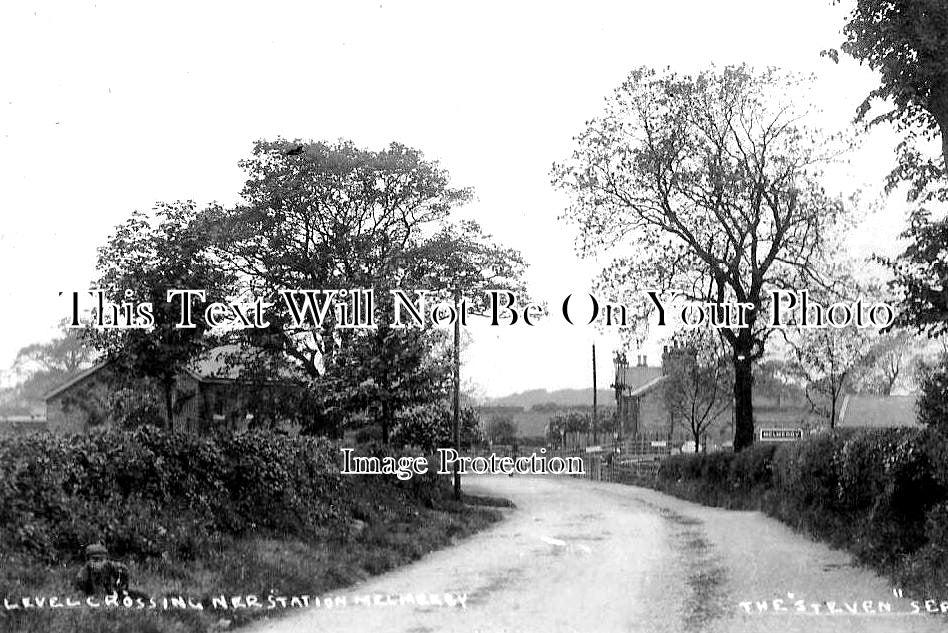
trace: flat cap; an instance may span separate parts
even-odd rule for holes
[[[106,547],[100,543],[96,543],[86,546],[85,552],[87,556],[100,555],[108,555],[108,551]]]

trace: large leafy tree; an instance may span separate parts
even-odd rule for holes
[[[430,329],[396,329],[383,322],[371,333],[353,338],[346,347],[335,355],[333,363],[326,368],[326,373],[318,379],[317,384],[328,387],[324,392],[323,406],[334,412],[338,423],[342,423],[354,413],[363,411],[368,413],[371,421],[380,428],[383,442],[387,443],[398,412],[406,409],[443,402],[450,392],[450,362],[443,332]]]
[[[179,327],[182,298],[169,302],[167,292],[172,289],[205,290],[207,302],[225,300],[233,291],[234,278],[227,273],[209,247],[203,224],[203,215],[193,202],[160,203],[151,214],[135,211],[128,220],[117,226],[105,245],[99,248],[97,264],[98,279],[94,287],[106,290],[106,297],[115,305],[126,301],[151,302],[154,312],[154,326],[150,328],[89,330],[90,340],[112,363],[114,379],[151,379],[159,385],[163,399],[165,422],[174,428],[176,378],[181,370],[213,345],[202,309],[195,309],[192,314],[193,328]]]
[[[580,228],[579,250],[583,253],[621,254],[604,273],[604,286],[618,296],[626,290],[647,288],[699,301],[751,303],[746,327],[720,329],[730,348],[734,372],[735,448],[739,450],[754,442],[752,365],[762,356],[770,330],[761,316],[770,288],[803,287],[819,280],[818,265],[832,227],[844,209],[841,201],[826,194],[820,183],[821,165],[829,159],[827,137],[804,127],[805,112],[793,103],[794,80],[769,70],[758,75],[741,66],[689,76],[643,69],[634,70],[608,101],[605,113],[589,122],[576,141],[576,149],[571,159],[554,167],[554,182],[569,193],[572,203],[564,217]]]
[[[244,292],[270,302],[269,328],[244,333],[259,347],[294,358],[309,377],[318,412],[308,430],[315,432],[338,426],[354,411],[370,408],[386,439],[395,409],[427,402],[442,392],[438,359],[430,354],[433,346],[426,333],[389,328],[389,291],[405,282],[405,256],[453,210],[472,196],[469,190],[451,187],[447,172],[415,150],[395,143],[380,151],[363,150],[348,142],[332,143],[277,140],[256,142],[252,157],[240,163],[248,175],[239,205],[208,217],[219,254],[241,281]],[[380,326],[370,332],[339,329],[332,311],[320,327],[310,323],[294,324],[280,291],[302,289],[373,289]]]
[[[372,288],[380,300],[403,281],[404,271],[400,261],[423,239],[424,232],[449,216],[450,210],[470,199],[471,191],[450,186],[448,173],[435,162],[425,160],[421,152],[395,143],[380,151],[363,150],[348,142],[330,143],[276,140],[256,142],[252,157],[240,163],[249,176],[239,205],[213,218],[220,253],[242,280],[245,290],[274,304],[270,312],[271,329],[261,335],[262,343],[273,346],[295,358],[313,379],[322,376],[336,353],[354,333],[342,334],[331,317],[320,327],[295,327],[279,293],[283,290]]]
[[[397,411],[422,403],[445,399],[450,392],[456,399],[458,430],[462,425],[460,418],[460,329],[449,350],[447,332],[433,327],[401,329],[391,327],[391,297],[382,295],[379,299],[381,319],[373,335],[356,340],[350,371],[363,378],[357,381],[363,401],[374,403],[377,422],[382,426],[383,440],[387,439],[390,423]],[[434,235],[422,239],[404,250],[397,267],[399,286],[404,291],[420,290],[425,296],[425,305],[429,307],[442,302],[459,313],[465,308],[459,303],[462,296],[467,298],[470,312],[477,314],[486,310],[486,289],[523,290],[521,278],[524,266],[519,252],[499,245],[472,220],[456,223],[444,223]]]
[[[429,328],[393,328],[391,289],[428,291],[432,302],[459,290],[482,286],[492,278],[487,260],[494,259],[493,267],[505,271],[508,252],[485,241],[475,224],[449,224],[451,211],[471,198],[471,190],[452,187],[447,172],[416,150],[394,143],[379,152],[361,149],[348,142],[329,143],[276,140],[257,142],[252,157],[242,163],[249,176],[239,206],[208,218],[220,255],[240,278],[246,291],[273,304],[268,330],[247,332],[259,345],[291,356],[305,369],[321,402],[320,425],[337,425],[359,411],[380,426],[386,442],[397,412],[445,398],[448,392],[448,350],[445,332]],[[286,289],[373,289],[376,303],[377,328],[368,331],[337,328],[333,314],[318,328],[311,324],[295,325],[279,293]]]
[[[753,443],[752,366],[763,354],[770,331],[761,315],[769,289],[790,286],[805,287],[818,279],[818,263],[829,242],[829,231],[844,210],[841,201],[826,194],[820,182],[821,166],[828,158],[828,137],[805,128],[805,112],[794,103],[794,80],[771,70],[757,74],[744,67],[730,67],[687,76],[641,68],[632,72],[607,103],[606,112],[589,122],[577,139],[573,158],[554,167],[554,182],[568,192],[572,201],[565,218],[580,228],[579,252],[620,255],[604,273],[603,285],[615,295],[646,288],[699,301],[749,303],[748,327],[720,329],[730,349],[734,374],[735,448],[741,449]]]
[[[516,293],[523,299],[526,291],[522,280],[525,264],[519,251],[499,244],[474,221],[466,220],[443,225],[436,233],[409,252],[405,262],[407,280],[421,288],[427,289],[436,300],[452,301],[459,293],[468,299],[469,309],[473,314],[484,314],[487,310],[488,300],[485,291],[490,289],[509,290]]]
[[[928,185],[943,178],[948,157],[948,5],[942,0],[857,0],[843,31],[846,38],[841,50],[881,73],[880,85],[869,93],[858,110],[857,119],[873,124],[890,121],[904,135],[898,147],[898,164],[889,177],[890,187],[903,180],[912,182],[911,197],[938,195],[943,201],[947,192],[941,187],[931,190]],[[940,141],[941,155],[937,158],[928,157],[920,146],[926,140]],[[885,102],[885,111],[868,119],[873,102],[878,99]],[[835,57],[835,51],[826,51]]]

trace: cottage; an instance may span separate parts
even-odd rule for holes
[[[625,362],[624,356],[618,358],[616,364],[616,375],[613,387],[615,391],[620,434],[622,438],[641,437],[668,439],[676,436],[687,437],[686,431],[676,426],[666,406],[665,391],[669,363],[675,362],[675,356],[683,350],[666,349],[663,355],[661,367],[648,366],[646,355],[639,355],[635,365],[630,365]]]
[[[173,426],[175,430],[199,433],[215,428],[244,429],[253,419],[253,405],[261,399],[272,398],[287,389],[298,389],[294,374],[287,370],[275,378],[248,381],[245,370],[253,363],[255,353],[230,344],[216,348],[184,369],[176,376],[172,398]],[[114,422],[113,417],[134,410],[140,415],[152,415],[162,423],[167,423],[163,392],[154,381],[139,379],[132,382],[117,380],[116,370],[110,362],[100,362],[46,394],[46,423],[49,431],[71,433],[84,431]]]
[[[674,444],[693,441],[691,430],[684,421],[674,419],[668,409],[666,393],[666,382],[676,363],[682,363],[689,352],[685,348],[666,347],[663,353],[661,367],[648,367],[644,356],[639,356],[636,366],[625,365],[623,357],[616,364],[615,388],[622,437],[649,440],[672,440]],[[793,395],[757,388],[754,393],[753,403],[756,427],[761,428],[799,427],[810,414],[809,404],[799,394]],[[734,417],[732,404],[722,402],[723,408],[715,406],[719,413],[709,424],[704,434],[709,445],[724,446],[730,444],[734,433]]]

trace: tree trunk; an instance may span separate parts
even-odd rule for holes
[[[830,429],[833,430],[836,428],[837,404],[837,397],[835,393],[834,393],[831,398],[830,426]]]
[[[752,402],[753,384],[752,362],[749,350],[745,351],[735,348],[733,359],[733,364],[735,373],[734,380],[734,408],[735,430],[733,443],[735,451],[739,451],[752,445],[754,441],[753,401]]]

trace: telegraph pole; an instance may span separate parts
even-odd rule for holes
[[[454,450],[460,455],[460,357],[459,353],[460,341],[460,289],[456,289],[454,293],[454,334],[453,357],[453,424]],[[457,501],[461,501],[461,486],[458,460],[455,460],[453,477],[454,481],[454,494]]]
[[[597,389],[596,356],[596,348],[594,342],[592,345],[592,372],[593,394],[593,409],[592,413],[593,441],[594,445],[598,445],[597,401]]]

